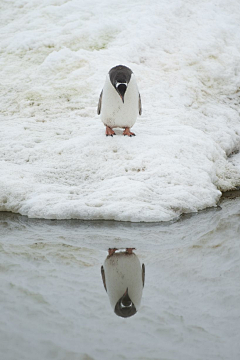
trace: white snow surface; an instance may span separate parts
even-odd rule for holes
[[[1,79],[0,106],[0,210],[16,212],[31,217],[53,219],[109,219],[138,222],[167,221],[189,212],[194,212],[217,204],[222,192],[240,185],[240,169],[226,157],[240,148],[239,100],[240,96],[240,8],[238,0],[148,1],[83,0],[49,0],[1,1],[0,62]],[[142,98],[143,114],[132,128],[137,136],[133,138],[124,137],[121,130],[116,130],[117,136],[106,138],[104,126],[96,112],[98,100],[106,75],[110,68],[119,64],[127,65],[134,71]]]

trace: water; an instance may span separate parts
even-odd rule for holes
[[[0,282],[1,286],[0,299],[0,342],[1,360],[29,360],[58,359],[62,360],[119,359],[168,360],[223,359],[236,360],[240,358],[239,334],[240,330],[240,224],[240,198],[232,199],[226,198],[219,207],[190,216],[183,216],[178,222],[159,224],[142,224],[107,222],[55,221],[29,219],[16,214],[0,213]],[[137,314],[129,318],[122,318],[115,315],[102,282],[101,267],[106,258],[108,248],[118,248],[135,247],[140,262],[145,264],[146,276],[141,305]]]

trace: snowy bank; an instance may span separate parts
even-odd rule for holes
[[[152,1],[150,7],[146,1],[81,1],[47,0],[40,2],[33,0],[6,2],[1,5],[0,69],[1,73],[0,102],[0,210],[16,212],[32,217],[54,219],[110,219],[128,221],[168,221],[184,213],[192,212],[216,205],[222,192],[240,186],[240,171],[226,156],[240,149],[239,99],[240,95],[240,9],[238,0],[191,1]],[[106,139],[104,126],[96,113],[98,98],[109,69],[116,64],[125,64],[134,71],[142,97],[143,114],[137,121],[133,129],[137,136],[133,138],[124,137],[121,130],[116,130],[117,136]]]

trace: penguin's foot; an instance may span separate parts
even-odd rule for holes
[[[126,248],[126,254],[130,254],[129,255],[133,253],[133,250],[136,250],[136,248]]]
[[[135,133],[131,132],[129,127],[126,127],[124,131],[123,132],[124,137],[126,135],[130,137],[135,136]]]
[[[110,127],[106,126],[106,136],[112,136],[113,138],[113,135],[117,135],[115,133]]]
[[[112,256],[115,252],[115,251],[119,249],[115,248],[109,248],[108,251],[108,255],[109,253],[108,257]]]

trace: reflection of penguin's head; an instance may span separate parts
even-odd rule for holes
[[[126,318],[136,314],[140,306],[145,277],[145,268],[144,264],[141,265],[139,260],[136,254],[132,252],[133,248],[128,248],[124,251],[116,252],[117,249],[109,249],[109,254],[106,259],[103,266],[101,268],[101,273],[104,286],[109,298],[112,307],[116,315]]]
[[[126,291],[123,295],[118,301],[116,304],[114,311],[116,314],[117,315],[123,317],[129,317],[133,315],[137,312],[136,308],[129,296],[128,293],[128,287]]]

